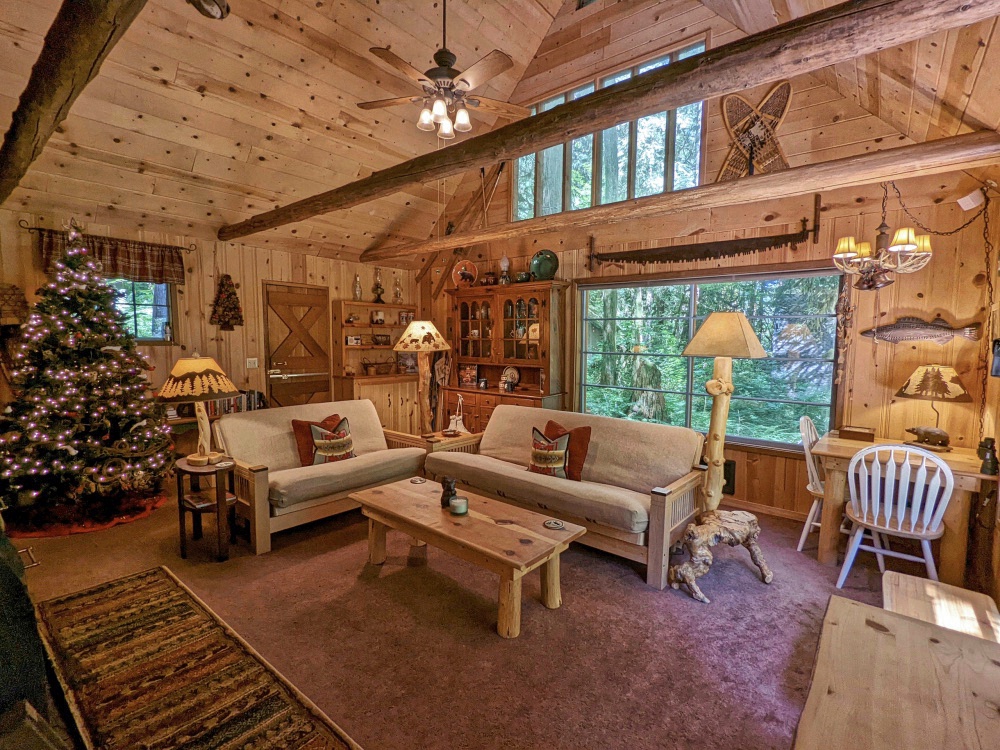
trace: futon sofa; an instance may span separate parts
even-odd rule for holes
[[[439,451],[427,455],[424,471],[436,477],[452,477],[471,490],[587,527],[588,532],[580,542],[647,565],[647,583],[661,590],[666,586],[670,547],[679,541],[687,524],[701,511],[703,471],[699,469],[704,436],[688,428],[503,404],[495,409],[478,445],[478,453]],[[549,419],[568,429],[588,425],[593,430],[580,482],[528,471],[532,446],[532,427],[543,431]]]
[[[236,460],[237,512],[250,518],[251,544],[257,555],[271,550],[271,535],[280,531],[356,508],[358,504],[347,498],[353,492],[421,474],[426,453],[423,441],[416,437],[383,429],[373,402],[366,400],[316,403],[224,415],[212,425],[218,449]],[[301,466],[291,420],[320,422],[334,413],[348,419],[356,457],[330,463]]]

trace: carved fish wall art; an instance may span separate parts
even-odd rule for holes
[[[981,336],[981,323],[976,323],[963,327],[955,328],[939,317],[929,322],[913,316],[905,316],[888,325],[878,326],[862,332],[862,336],[888,342],[894,344],[913,341],[931,341],[939,345],[946,345],[956,336],[977,342]]]

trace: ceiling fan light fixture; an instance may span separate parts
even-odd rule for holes
[[[454,125],[454,129],[459,132],[466,132],[471,131],[472,127],[468,110],[464,106],[460,106],[456,113]]]
[[[447,102],[441,97],[439,96],[434,98],[432,106],[432,110],[433,121],[439,124],[448,118],[447,111]]]
[[[433,114],[428,102],[425,101],[417,122],[417,129],[424,131],[433,131],[435,128]]]
[[[443,120],[439,124],[438,133],[438,137],[445,140],[455,139],[455,130],[452,121],[446,114]]]

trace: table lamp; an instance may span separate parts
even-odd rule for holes
[[[713,378],[705,383],[706,392],[713,397],[710,425],[704,454],[708,464],[704,485],[705,505],[708,511],[716,510],[721,502],[724,483],[724,443],[731,396],[734,389],[732,381],[732,358],[760,359],[768,356],[743,312],[713,312],[707,317],[683,351],[683,356],[702,357],[714,357]]]
[[[936,447],[947,448],[950,439],[946,431],[940,429],[940,413],[935,405],[935,401],[972,402],[972,399],[954,368],[949,366],[935,364],[919,365],[895,395],[899,398],[926,400],[931,401],[931,407],[936,416],[935,428],[921,427],[907,428],[907,431],[916,435],[915,443],[932,449]]]
[[[430,401],[431,357],[433,352],[450,350],[450,346],[432,322],[415,320],[410,323],[394,346],[396,352],[416,353],[418,364],[418,394],[420,410],[420,429],[422,435],[433,431]]]
[[[179,359],[174,365],[166,381],[159,391],[159,401],[166,403],[194,403],[199,435],[197,452],[186,457],[191,466],[203,466],[216,463],[224,458],[224,454],[211,451],[211,434],[208,416],[204,402],[238,395],[240,392],[212,357],[202,357],[195,353],[193,357]]]

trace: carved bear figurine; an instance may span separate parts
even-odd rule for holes
[[[947,432],[938,428],[932,427],[914,427],[912,428],[906,428],[905,432],[915,435],[917,443],[922,443],[935,446],[946,447],[949,445],[949,436]]]
[[[442,489],[441,500],[441,506],[444,510],[449,508],[450,500],[457,495],[456,486],[457,479],[446,477],[442,477],[441,480]]]

